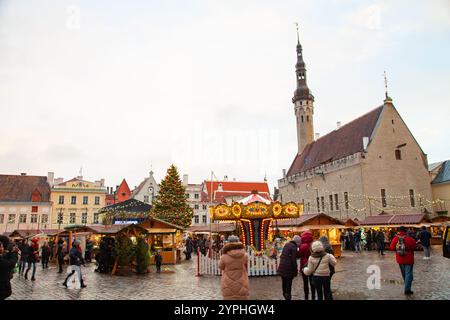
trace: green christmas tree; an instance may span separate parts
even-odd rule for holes
[[[181,226],[186,228],[190,226],[193,218],[193,210],[189,205],[185,193],[185,188],[182,184],[177,169],[173,164],[167,169],[167,175],[161,183],[159,193],[154,202],[151,211],[151,215],[155,217],[166,221],[173,224]]]

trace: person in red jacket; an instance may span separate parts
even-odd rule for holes
[[[413,278],[414,252],[417,244],[415,240],[411,237],[406,235],[407,227],[402,226],[397,230],[399,231],[396,236],[392,240],[390,246],[390,251],[396,251],[396,260],[399,265],[404,282],[405,288],[404,292],[406,295],[410,295],[414,293],[411,289]]]
[[[299,248],[300,262],[300,268],[303,280],[303,286],[304,290],[305,300],[309,300],[309,287],[311,290],[312,300],[315,300],[316,292],[315,288],[312,282],[312,276],[305,275],[303,272],[303,269],[308,263],[309,256],[311,255],[311,244],[313,241],[313,237],[311,231],[307,230],[301,234],[301,244]]]

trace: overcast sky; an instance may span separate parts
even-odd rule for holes
[[[298,21],[310,88],[315,97],[315,130],[322,135],[334,130],[338,120],[344,124],[382,104],[384,93],[383,71],[387,70],[390,97],[432,163],[450,158],[450,89],[450,3],[446,0],[420,1],[300,0],[200,0],[160,1],[60,0],[48,1],[2,0],[0,4],[0,173],[46,175],[49,170],[66,179],[76,176],[81,166],[86,180],[105,178],[108,186],[118,185],[124,177],[133,188],[153,169],[158,180],[163,177],[169,164],[173,162],[190,181],[198,183],[210,177],[212,169],[219,180],[226,174],[231,179],[260,181],[267,175],[272,190],[284,167],[288,169],[297,150],[295,118],[291,99],[295,88],[296,34],[294,21]]]

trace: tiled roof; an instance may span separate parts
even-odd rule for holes
[[[383,108],[383,105],[348,123],[313,142],[307,145],[302,153],[296,156],[287,174],[289,176],[309,170],[322,164],[334,161],[359,152],[363,151],[363,137],[368,137],[370,138]]]
[[[432,183],[433,184],[443,183],[450,182],[450,160],[446,160],[448,161],[443,162],[438,174],[437,175],[433,180]]]
[[[33,236],[39,234],[45,234],[51,236],[57,235],[57,234],[62,232],[65,230],[51,229],[39,229],[41,230],[35,229],[30,230],[22,229],[18,229],[12,232],[11,232],[9,236],[13,237],[18,236],[24,238]]]
[[[419,224],[423,222],[425,218],[425,214],[421,213],[415,213],[413,214],[403,214],[387,215],[367,216],[364,220],[360,222],[360,225],[404,225]]]
[[[0,201],[10,202],[31,202],[32,196],[33,191],[38,190],[41,195],[41,202],[48,202],[50,199],[50,187],[47,181],[47,177],[43,176],[35,176],[9,175],[0,175]]]

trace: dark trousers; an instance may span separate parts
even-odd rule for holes
[[[25,272],[26,266],[26,259],[24,259],[20,261],[19,264],[19,274],[21,274],[21,275]]]
[[[0,300],[3,300],[12,295],[12,290],[11,285],[9,280],[7,281],[0,281]]]
[[[286,300],[291,300],[291,296],[292,288],[293,277],[282,277],[282,286],[283,296],[284,296]]]
[[[43,269],[48,268],[49,256],[42,256],[42,265]]]
[[[62,273],[63,271],[64,258],[62,256],[58,256],[58,263],[59,271],[57,272]]]
[[[156,265],[157,273],[160,273],[161,269],[161,263],[157,263]]]
[[[317,296],[318,300],[332,300],[331,293],[331,283],[330,276],[313,276],[313,282],[317,292]]]
[[[378,253],[383,254],[384,254],[384,243],[381,242],[377,242],[377,247]]]
[[[303,286],[304,291],[305,299],[309,300],[309,289],[311,289],[312,300],[315,300],[316,295],[316,291],[312,280],[312,276],[308,276],[303,273],[303,271],[302,270]]]
[[[35,278],[36,268],[36,262],[28,262],[28,266],[25,273],[25,278],[29,277],[28,276],[28,273],[32,267],[32,275],[31,279],[34,279]]]

